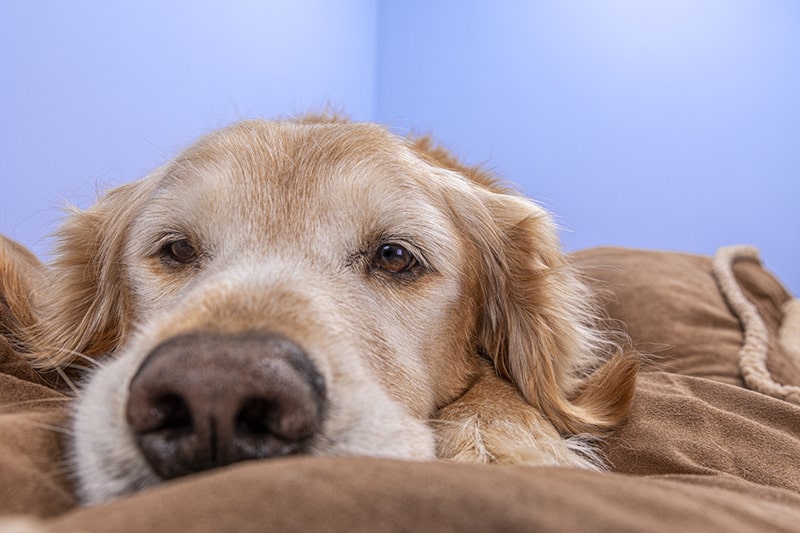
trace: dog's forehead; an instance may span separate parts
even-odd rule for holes
[[[270,202],[291,203],[306,201],[310,198],[343,193],[353,193],[412,187],[427,165],[410,150],[406,142],[377,125],[357,123],[320,123],[249,121],[236,124],[205,137],[182,153],[168,168],[156,191],[169,195],[176,190],[198,193],[206,192],[218,196],[228,194],[253,196]]]
[[[396,233],[413,232],[415,226],[430,226],[431,235],[443,231],[446,222],[433,193],[435,188],[430,178],[432,167],[416,154],[405,140],[374,124],[336,123],[304,123],[254,121],[241,123],[207,136],[188,149],[167,167],[152,195],[147,211],[195,228],[217,224],[223,219],[249,231],[258,231],[261,238],[308,235],[311,230],[317,235],[346,236],[349,228],[360,232],[365,226],[380,232],[386,226]]]

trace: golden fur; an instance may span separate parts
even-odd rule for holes
[[[41,270],[42,265],[34,255],[21,245],[5,237],[0,234],[0,348],[5,344],[14,352],[23,353],[30,352],[26,332],[32,328],[36,320],[33,313],[31,297],[37,284],[36,279]]]
[[[311,449],[312,454],[363,454],[420,459],[441,458],[468,461],[603,467],[592,443],[617,428],[630,409],[637,366],[636,357],[601,327],[590,295],[562,253],[551,217],[540,207],[498,183],[482,169],[465,166],[428,139],[402,139],[375,125],[313,117],[294,122],[245,121],[207,136],[150,176],[107,193],[94,207],[72,213],[59,232],[55,258],[37,282],[33,316],[24,318],[14,336],[33,364],[44,371],[81,363],[78,353],[100,361],[76,403],[74,458],[83,498],[92,503],[160,482],[140,457],[120,415],[130,377],[153,346],[176,335],[209,330],[232,333],[276,331],[302,344],[325,378],[332,407]],[[400,243],[415,255],[420,265],[413,275],[395,276],[371,266],[369,257],[376,244]],[[198,252],[190,265],[166,265],[159,253],[166,241],[187,238]]]

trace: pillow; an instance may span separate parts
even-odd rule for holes
[[[0,515],[27,513],[38,521],[36,525],[50,531],[220,531],[318,531],[462,531],[559,529],[673,531],[677,529],[757,531],[793,530],[800,521],[800,408],[789,401],[750,389],[740,370],[740,356],[754,322],[761,322],[761,354],[766,358],[767,378],[783,387],[800,385],[797,362],[779,340],[786,330],[793,298],[750,254],[728,255],[725,261],[680,253],[602,248],[576,252],[575,261],[598,292],[610,317],[626,327],[635,345],[647,355],[630,419],[607,444],[606,451],[613,472],[599,473],[563,468],[470,465],[442,462],[410,462],[358,457],[336,458],[298,457],[246,463],[166,483],[154,489],[91,508],[78,508],[71,494],[62,445],[66,397],[29,369],[9,345],[0,353]],[[756,308],[756,317],[747,315],[730,295],[719,292],[728,265],[735,287]]]
[[[624,323],[637,348],[648,356],[643,372],[658,370],[710,379],[739,386],[745,386],[737,363],[742,340],[742,327],[738,318],[730,309],[715,280],[711,257],[671,252],[633,250],[607,247],[580,251],[575,256],[589,282],[604,301],[608,315]],[[777,342],[783,319],[783,306],[792,299],[780,282],[750,254],[733,264],[733,272],[746,298],[754,304],[766,327],[768,338],[768,368],[779,382],[800,384],[800,367]]]

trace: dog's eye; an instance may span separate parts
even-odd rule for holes
[[[193,262],[198,258],[198,253],[196,249],[189,239],[184,238],[165,244],[162,250],[163,256],[176,263],[183,264],[188,264]]]
[[[387,244],[379,247],[375,254],[374,261],[375,265],[380,268],[393,274],[397,274],[409,271],[417,265],[417,259],[407,249],[400,245],[396,244]]]

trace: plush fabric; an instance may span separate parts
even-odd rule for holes
[[[408,462],[365,458],[292,458],[241,464],[164,484],[158,488],[92,508],[79,508],[71,492],[63,443],[67,398],[28,368],[8,343],[0,344],[0,516],[27,514],[35,521],[25,525],[49,531],[442,531],[631,530],[654,531],[797,531],[800,524],[800,407],[788,401],[748,389],[741,376],[739,356],[744,340],[742,322],[718,288],[710,257],[601,247],[574,255],[585,275],[600,292],[610,317],[623,323],[638,348],[646,355],[631,418],[605,447],[613,472],[595,473],[570,469]],[[772,378],[781,384],[800,385],[799,347],[779,342],[787,310],[797,306],[781,284],[754,259],[738,260],[732,269],[739,288],[764,322],[766,363]],[[783,339],[796,339],[787,328]]]

